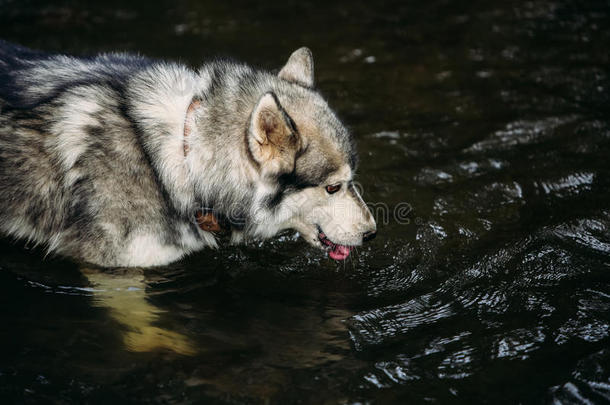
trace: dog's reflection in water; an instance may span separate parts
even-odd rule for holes
[[[102,270],[90,268],[82,268],[81,271],[91,284],[94,304],[100,307],[107,308],[112,318],[124,326],[124,342],[128,350],[136,352],[143,352],[169,350],[182,355],[193,355],[197,352],[194,345],[188,338],[181,334],[155,325],[163,311],[150,303],[147,299],[145,277],[142,270],[132,268],[126,269]]]

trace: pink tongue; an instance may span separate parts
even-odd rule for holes
[[[334,247],[329,251],[329,255],[332,259],[337,260],[344,260],[349,256],[350,252],[350,248],[346,246],[342,245],[334,245]]]

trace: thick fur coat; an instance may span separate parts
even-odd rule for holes
[[[313,86],[313,60],[308,48],[297,50],[277,75],[235,63],[212,61],[196,71],[176,63],[165,62],[124,54],[105,54],[89,58],[43,54],[0,41],[0,230],[7,235],[46,246],[46,250],[104,266],[145,266],[166,264],[198,249],[217,246],[216,236],[197,225],[195,211],[213,212],[230,230],[233,241],[269,238],[284,229],[296,229],[312,245],[329,248],[336,258],[345,258],[350,249],[375,233],[375,222],[352,184],[356,158],[351,136]]]

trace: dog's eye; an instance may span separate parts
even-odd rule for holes
[[[326,186],[326,191],[330,194],[332,194],[336,192],[341,188],[341,184],[339,182],[338,184],[332,185],[330,185]]]

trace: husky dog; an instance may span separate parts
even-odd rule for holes
[[[167,264],[201,248],[218,246],[216,231],[227,229],[233,242],[267,239],[286,229],[296,230],[309,244],[327,249],[332,259],[345,260],[351,248],[375,236],[376,223],[353,184],[356,156],[352,137],[314,87],[313,54],[306,47],[296,50],[277,74],[253,69],[247,65],[223,61],[207,62],[197,72],[177,63],[163,62],[126,54],[103,54],[89,58],[45,54],[0,41],[0,230],[7,235],[45,246],[46,250],[103,266],[150,266]]]

